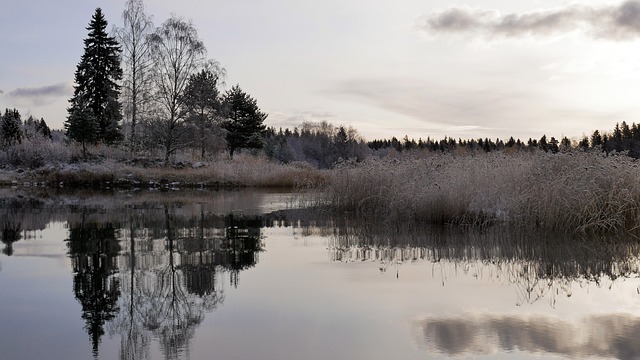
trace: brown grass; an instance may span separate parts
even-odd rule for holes
[[[208,162],[204,162],[202,167],[194,168],[190,165],[180,168],[156,166],[152,167],[142,167],[126,165],[122,163],[111,161],[104,161],[97,163],[82,163],[59,166],[45,167],[24,176],[34,178],[38,181],[43,181],[50,185],[68,187],[179,187],[256,187],[289,188],[307,188],[320,186],[327,181],[328,175],[325,171],[318,170],[308,166],[278,164],[265,158],[246,155],[236,156],[233,160],[223,158]]]
[[[559,154],[535,153],[506,154],[494,153],[471,156],[463,156],[448,154],[414,158],[371,160],[361,165],[341,168],[333,172],[331,180],[325,189],[323,201],[337,210],[375,217],[394,224],[410,221],[450,225],[481,226],[497,223],[562,232],[603,233],[640,230],[640,169],[636,161],[627,157],[606,157],[600,154],[577,152]]]

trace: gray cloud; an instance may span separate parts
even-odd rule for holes
[[[18,88],[7,93],[7,96],[18,102],[31,104],[32,105],[44,105],[52,102],[59,97],[65,97],[71,95],[73,90],[72,86],[67,83],[59,83],[57,84],[39,87],[27,88]]]
[[[533,317],[505,316],[491,314],[481,315],[469,314],[459,318],[428,318],[417,322],[418,338],[422,337],[426,348],[439,350],[449,355],[468,355],[493,354],[502,350],[511,351],[515,349],[536,354],[551,354],[579,358],[591,356],[633,359],[640,357],[640,343],[637,338],[640,327],[640,319],[631,314],[612,314],[587,317],[575,324],[557,318],[538,316]]]
[[[575,31],[581,31],[593,37],[614,40],[630,40],[640,37],[640,0],[629,0],[616,5],[595,7],[579,5],[568,5],[562,8],[521,13],[502,14],[497,11],[478,9],[454,7],[422,17],[419,21],[420,28],[430,34],[451,33],[477,34],[492,38],[509,38],[527,36],[553,36]]]
[[[335,114],[326,111],[310,110],[300,110],[291,112],[273,111],[269,111],[268,121],[272,126],[292,129],[295,127],[300,127],[303,122],[314,122],[327,121],[331,122],[331,118],[335,118]]]
[[[530,123],[537,121],[537,114],[531,113],[523,114],[522,109],[531,105],[538,95],[529,91],[507,87],[476,86],[463,88],[413,79],[355,79],[341,83],[334,95],[349,101],[359,102],[414,119],[415,123],[413,130],[426,136],[435,133],[456,137],[469,137],[506,135],[506,129],[513,129],[513,120],[517,119]]]
[[[402,122],[393,120],[375,125],[387,128],[389,134],[396,136],[406,134],[418,138],[450,136],[456,138],[500,137],[506,139],[512,136],[525,140],[530,137],[538,138],[544,134],[548,136],[578,136],[585,131],[591,131],[614,119],[631,123],[637,114],[630,110],[605,111],[597,107],[577,107],[559,103],[554,92],[544,91],[535,86],[527,86],[509,81],[497,81],[489,83],[467,84],[443,83],[429,80],[404,78],[387,78],[369,79],[361,78],[341,82],[333,89],[326,91],[327,96],[351,103],[358,103],[386,111],[388,119],[398,119],[397,114],[404,118]]]

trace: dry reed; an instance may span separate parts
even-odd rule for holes
[[[68,187],[103,187],[107,186],[122,187],[186,187],[271,187],[300,189],[320,186],[326,182],[328,177],[327,172],[307,166],[288,165],[272,162],[265,158],[246,155],[236,156],[233,160],[224,158],[202,163],[197,167],[187,166],[181,168],[157,166],[153,167],[139,167],[108,160],[96,163],[83,163],[44,167],[21,177],[26,178],[30,177],[52,185]]]
[[[338,210],[374,217],[395,224],[409,221],[450,225],[479,226],[498,223],[526,228],[575,233],[603,233],[633,231],[640,228],[640,169],[634,160],[624,156],[607,157],[597,153],[576,152],[557,154],[523,152],[515,154],[492,153],[479,155],[464,155],[446,154],[415,158],[370,160],[360,165],[353,165],[335,169],[329,184],[325,189],[322,201]]]

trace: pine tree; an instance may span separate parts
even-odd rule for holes
[[[36,131],[40,132],[42,135],[50,139],[52,138],[51,130],[45,121],[42,117],[38,123],[37,121],[36,127]]]
[[[118,99],[120,91],[118,83],[122,76],[122,71],[119,58],[120,48],[115,38],[108,35],[106,31],[107,23],[101,9],[97,8],[87,29],[89,32],[88,36],[84,41],[84,51],[75,73],[75,81],[74,94],[70,101],[69,115],[65,125],[67,129],[75,129],[79,127],[72,121],[79,121],[83,123],[92,120],[96,122],[95,127],[96,131],[95,136],[87,136],[87,131],[68,132],[68,136],[74,140],[82,142],[84,148],[87,142],[103,142],[107,144],[113,144],[121,140],[120,122],[122,118],[121,105]],[[82,134],[80,138],[76,138],[77,134]],[[88,112],[92,115],[87,117]]]
[[[2,138],[3,146],[10,146],[16,143],[20,143],[23,135],[22,130],[22,123],[20,115],[17,109],[12,109],[14,110],[5,109],[5,113],[2,117],[0,128],[2,134]]]
[[[226,138],[230,156],[233,157],[234,151],[239,148],[262,148],[263,144],[262,139],[262,133],[266,127],[263,123],[267,116],[267,114],[261,112],[257,105],[257,101],[242,90],[238,85],[236,85],[226,92],[223,101],[223,107],[227,117],[226,121],[223,124],[223,128],[227,130]]]
[[[591,138],[591,147],[594,148],[602,145],[603,143],[603,139],[598,130],[595,130],[592,135]]]
[[[201,151],[201,156],[204,160],[208,134],[215,125],[216,118],[219,114],[220,110],[220,104],[219,93],[217,86],[219,76],[215,73],[207,69],[203,69],[198,73],[191,76],[185,90],[184,102],[189,110],[188,122],[196,127],[198,131],[199,140],[199,144]]]
[[[68,109],[69,115],[67,120],[64,125],[68,137],[82,143],[83,153],[83,157],[86,157],[86,147],[87,143],[95,143],[98,132],[98,124],[95,117],[90,108],[81,102],[77,105],[72,105],[72,107]]]

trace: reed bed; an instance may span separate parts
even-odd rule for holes
[[[300,189],[317,187],[323,185],[328,179],[328,173],[308,166],[294,164],[288,165],[272,162],[265,158],[247,155],[243,155],[228,159],[220,159],[200,163],[197,168],[189,164],[180,168],[158,166],[152,167],[132,166],[113,161],[105,161],[94,163],[65,164],[61,166],[46,167],[22,176],[23,179],[27,178],[52,185],[67,187],[103,187],[107,186],[122,187],[162,187],[185,188],[204,187],[210,188],[229,187],[255,187]]]
[[[371,159],[363,163],[335,168],[320,201],[336,210],[373,218],[398,226],[405,222],[480,227],[498,223],[518,227],[569,233],[589,233],[594,234],[622,232],[634,232],[640,229],[640,169],[637,162],[625,156],[604,156],[599,153],[577,152],[551,154],[542,152],[509,154],[495,153],[476,155],[441,154],[418,158],[386,159]]]

